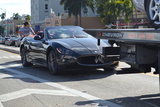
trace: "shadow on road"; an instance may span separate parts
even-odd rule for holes
[[[122,68],[121,70],[117,70],[116,73],[117,74],[131,74],[138,73],[142,73],[142,72],[132,68]]]
[[[1,63],[0,66],[10,65],[13,64],[11,65],[15,64],[18,64],[22,62],[19,60],[13,60],[15,61],[4,62],[6,63]]]
[[[50,74],[48,68],[46,67],[37,66],[35,65],[31,67],[24,67],[22,66],[20,61],[18,59],[17,61],[7,62],[0,64],[0,66],[16,64],[21,64],[18,66],[8,67],[8,69],[13,69],[27,74],[32,75],[37,77],[42,78],[49,81],[54,82],[60,82],[77,81],[87,80],[96,79],[105,78],[111,76],[115,74],[115,72],[113,71],[107,71],[109,72],[102,70],[104,69],[93,69],[77,70],[68,70],[63,72],[62,74],[58,75],[54,75]],[[4,78],[6,79],[11,78],[20,79],[26,82],[32,82],[37,83],[38,81],[31,80],[27,78],[23,79],[25,78],[20,78],[14,74],[14,75],[13,76],[13,77]],[[12,75],[14,73],[8,72],[10,71],[5,70],[5,72],[2,72],[6,74]],[[0,73],[2,70],[1,68]]]
[[[2,50],[13,53],[18,54],[19,54],[19,51],[8,48],[3,47],[5,48],[1,47],[0,47],[0,50]]]
[[[118,105],[121,105],[123,107],[160,107],[160,94],[152,94],[150,95],[143,95],[139,96],[131,97],[118,98],[106,100],[107,101],[114,103]],[[76,105],[80,106],[89,105],[93,105],[93,104],[97,105],[101,107],[101,106],[103,107],[104,105],[100,105],[93,103],[97,101],[79,101],[75,103],[77,104]]]

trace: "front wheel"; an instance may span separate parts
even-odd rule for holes
[[[51,50],[48,55],[48,60],[47,64],[48,62],[48,67],[51,74],[59,74],[60,73],[59,70],[56,56],[53,50]]]
[[[34,65],[33,64],[27,61],[26,53],[26,49],[24,48],[22,48],[21,53],[21,61],[23,66],[26,67]]]
[[[147,0],[146,9],[147,14],[149,19],[149,24],[152,26],[150,27],[154,27],[156,29],[160,28],[160,0]]]

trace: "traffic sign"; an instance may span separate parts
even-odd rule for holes
[[[5,26],[12,26],[10,24],[6,24]]]

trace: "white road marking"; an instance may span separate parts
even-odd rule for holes
[[[77,95],[70,93],[66,91],[60,90],[53,90],[39,89],[24,89],[22,90],[13,92],[2,95],[0,95],[0,101],[3,102],[4,102],[20,98],[30,95],[34,94],[38,94],[51,95],[66,96],[78,97],[77,96]]]
[[[4,59],[15,58],[20,58],[20,56],[18,55],[14,55],[16,56],[1,56],[0,59]]]
[[[16,56],[9,56],[13,58]]]
[[[0,107],[4,107],[1,102],[0,103]]]
[[[6,67],[13,67],[24,68],[22,65],[23,64],[12,64],[10,65],[6,65]]]
[[[104,106],[113,107],[121,107],[121,106],[116,104],[102,99],[88,94],[86,93],[84,93],[80,91],[73,89],[70,88],[56,83],[52,82],[49,81],[35,76],[31,75],[15,70],[11,69],[1,66],[0,65],[0,69],[3,69],[19,75],[25,77],[30,78],[32,79],[48,85],[54,87],[58,88],[59,89],[63,90],[76,95],[86,99],[92,101],[96,103],[98,103]]]
[[[15,57],[20,58],[20,56],[18,55]]]
[[[0,77],[1,78],[14,77],[11,75],[5,74],[1,74]]]
[[[10,58],[6,56],[2,56],[2,58],[4,58],[8,59]]]
[[[5,74],[1,74],[0,77],[0,79],[12,77],[19,78],[26,78],[24,76],[18,75],[11,75]]]

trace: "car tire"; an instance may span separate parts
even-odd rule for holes
[[[33,64],[27,61],[26,50],[25,48],[22,48],[20,55],[21,55],[21,62],[24,67],[32,66]]]
[[[56,56],[53,50],[51,50],[48,55],[48,56],[47,60],[48,58],[47,63],[48,67],[51,74],[55,75],[60,73],[58,65]]]
[[[160,9],[159,11],[159,6],[155,6],[160,4],[156,4],[155,1],[156,0],[147,0],[146,7],[147,17],[148,15],[149,21],[149,27],[154,27],[156,29],[160,28],[160,11],[159,13]],[[156,8],[153,8],[154,7]]]

